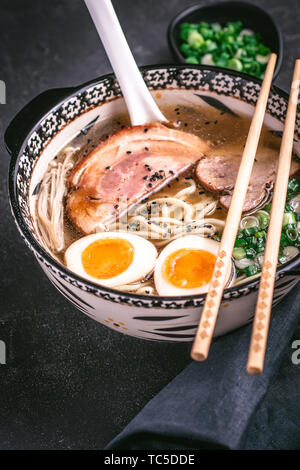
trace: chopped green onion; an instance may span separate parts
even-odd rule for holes
[[[260,238],[264,239],[265,241],[266,237],[266,233],[263,229],[262,231],[257,231],[254,235],[255,237],[259,239]]]
[[[190,64],[197,64],[199,63],[196,57],[190,56],[186,58],[186,62]]]
[[[217,49],[218,48],[217,43],[209,39],[205,42],[204,49],[204,51],[208,53],[209,52],[211,52]]]
[[[285,212],[293,212],[293,210],[292,206],[288,203],[286,203],[285,206]]]
[[[244,269],[244,271],[247,277],[248,277],[252,276],[258,273],[258,267],[256,265],[252,265],[247,267]]]
[[[264,211],[270,212],[271,208],[271,204],[270,203],[264,207]]]
[[[258,227],[259,225],[259,221],[257,217],[253,216],[246,216],[242,218],[240,224],[240,228],[241,230],[246,229],[253,227]]]
[[[299,194],[295,196],[289,201],[289,206],[295,214],[299,216],[300,214],[300,194]]]
[[[250,236],[254,234],[259,231],[259,227],[257,226],[250,226],[249,228],[245,228],[243,231],[243,234],[246,236]]]
[[[253,260],[250,259],[245,257],[240,260],[235,260],[235,265],[239,270],[243,270],[249,266],[253,265],[255,264]]]
[[[259,55],[264,56],[264,57],[269,55],[271,51],[269,47],[266,46],[261,43],[260,45],[259,43],[258,49],[257,51]]]
[[[228,67],[231,69],[238,71],[242,71],[243,67],[243,66],[242,62],[238,59],[236,58],[234,58],[228,61]]]
[[[244,259],[242,258],[246,257],[246,252],[244,248],[240,247],[235,247],[233,251],[233,257],[237,260]]]
[[[222,58],[222,56],[218,58],[215,61],[215,65],[219,67],[227,67],[228,63],[228,59],[227,58],[223,56]]]
[[[192,50],[188,44],[187,43],[183,43],[180,47],[181,52],[186,56],[194,55],[195,57],[197,56],[197,52]]]
[[[290,245],[289,239],[287,237],[285,233],[282,233],[281,235],[281,239],[280,244],[282,247],[286,247]]]
[[[216,32],[221,30],[221,28],[222,28],[220,23],[212,23],[211,25],[212,29]]]
[[[287,262],[288,261],[290,260],[299,254],[299,249],[297,247],[293,246],[288,246],[283,249],[283,254],[285,257]]]
[[[241,59],[243,51],[243,50],[244,49],[238,48],[234,56],[235,59]]]
[[[285,212],[283,216],[283,224],[282,222],[283,227],[284,227],[291,224],[295,224],[296,222],[296,218],[294,213],[292,212]]]
[[[292,192],[296,192],[300,191],[300,185],[299,181],[295,178],[291,178],[289,181],[288,186],[288,190]]]
[[[278,260],[279,264],[283,264],[287,262],[287,260],[286,256],[282,255],[279,255]]]
[[[258,242],[257,238],[254,236],[249,236],[251,237],[246,237],[245,239],[249,247],[253,248]]]
[[[298,233],[296,229],[294,228],[292,229],[290,229],[286,230],[285,234],[287,238],[288,241],[292,243],[296,241],[298,237]]]
[[[247,244],[247,243],[245,239],[243,238],[237,238],[235,241],[235,247],[242,246],[248,245]]]
[[[270,54],[269,54],[265,56],[263,56],[259,54],[257,54],[256,57],[256,61],[260,63],[261,64],[267,64],[268,60],[269,60]]]
[[[187,63],[200,63],[206,65],[216,65],[222,67],[226,67],[238,71],[246,72],[261,78],[263,77],[271,51],[262,41],[261,36],[251,30],[244,28],[240,20],[235,22],[228,22],[223,26],[219,23],[215,22],[210,24],[206,22],[201,22],[198,24],[186,23],[182,23],[180,27],[180,37],[182,41],[180,49]]]
[[[269,224],[269,217],[270,219],[268,212],[264,210],[260,210],[257,214],[258,219],[260,228],[263,229],[267,228]]]
[[[215,65],[214,61],[212,57],[212,54],[208,53],[209,54],[206,54],[202,57],[201,62],[202,65]]]
[[[255,249],[253,248],[247,248],[246,251],[246,257],[252,259],[254,259],[256,255],[257,254]]]
[[[240,36],[245,36],[243,35],[249,36],[253,36],[254,34],[254,32],[250,29],[243,29],[240,34],[242,35]]]
[[[255,261],[256,265],[257,265],[261,268],[263,264],[264,260],[264,254],[262,253],[258,253],[260,254],[257,254]]]
[[[264,244],[258,244],[255,249],[256,249],[257,253],[263,253],[265,249],[265,248]]]
[[[193,29],[189,32],[188,36],[187,41],[191,48],[196,50],[200,48],[204,43],[204,39],[202,35],[197,31]]]

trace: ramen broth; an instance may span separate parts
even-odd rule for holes
[[[242,155],[250,124],[249,116],[235,116],[208,106],[189,107],[180,105],[171,107],[166,107],[162,110],[167,119],[177,123],[177,129],[194,134],[211,143],[211,151],[220,150],[220,156],[223,151],[233,149]],[[208,208],[204,218],[207,228],[197,231],[197,227],[185,226],[184,233],[199,233],[203,236],[220,239],[227,213],[218,205],[218,198],[201,187],[194,174],[193,169],[177,178],[143,202],[145,206],[143,212],[149,218],[151,203],[163,199],[167,201],[177,196],[185,203],[194,207],[198,206]],[[67,152],[72,152],[71,160],[73,165],[94,148],[103,140],[108,138],[114,132],[130,125],[128,114],[116,116],[112,119],[96,123],[89,129],[79,134],[60,151],[56,158],[56,162],[63,162]],[[76,229],[64,214],[63,232],[64,244],[64,249],[60,251],[52,250],[52,255],[64,264],[64,254],[66,249],[75,241],[84,236],[81,232]],[[143,294],[157,294],[151,274],[136,285],[119,286],[121,290],[136,292]],[[280,144],[280,138],[272,134],[268,128],[264,126],[261,134],[259,148],[272,148],[278,155]],[[134,211],[130,210],[125,219],[118,221],[115,227],[119,230],[126,230],[138,234],[142,228],[134,222]],[[157,238],[152,238],[151,229],[148,239],[155,244],[159,252],[170,240],[169,236],[164,237],[160,234]],[[175,228],[162,223],[161,227],[166,229],[167,235]],[[239,278],[234,282],[241,282],[244,278]],[[163,205],[160,201],[159,210]],[[176,232],[174,237],[170,239],[176,238]]]

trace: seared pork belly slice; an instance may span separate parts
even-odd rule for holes
[[[196,170],[196,176],[201,185],[208,190],[220,196],[220,204],[226,210],[228,210],[231,202],[232,194],[240,165],[241,157],[241,153],[236,149],[225,148],[221,154],[211,154],[203,157],[197,165]],[[251,176],[245,201],[243,208],[243,212],[249,212],[255,209],[262,202],[266,195],[266,190],[273,185],[275,180],[278,158],[278,151],[274,148],[259,148],[257,152]],[[292,175],[300,170],[300,163],[293,159],[291,166],[290,174]]]
[[[162,124],[153,123],[146,126],[136,126],[118,131],[87,155],[81,159],[72,172],[69,179],[69,187],[71,191],[67,198],[67,213],[74,225],[86,234],[93,232],[100,224],[105,227],[137,203],[160,189],[197,162],[210,147],[203,140],[191,134],[168,128]]]

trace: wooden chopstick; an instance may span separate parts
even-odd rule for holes
[[[257,374],[261,373],[263,369],[271,312],[275,279],[281,235],[282,226],[292,155],[294,134],[300,79],[300,60],[296,60],[292,82],[284,130],[281,144],[275,185],[273,195],[269,225],[259,290],[251,339],[247,367],[248,374]]]
[[[191,353],[191,357],[195,360],[202,361],[207,358],[217,318],[228,271],[231,265],[231,259],[236,236],[238,230],[243,207],[250,178],[259,140],[270,89],[277,57],[276,54],[271,54],[266,70],[264,78],[252,120],[249,131],[233,193],[231,202],[226,221],[225,227],[223,232],[219,250],[209,288]]]

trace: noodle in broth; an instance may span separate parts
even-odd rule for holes
[[[220,240],[225,223],[226,213],[219,205],[218,198],[201,187],[194,175],[194,171],[190,170],[135,207],[108,228],[109,231],[114,231],[134,233],[151,241],[159,251],[171,241],[188,234],[195,234]],[[67,193],[66,181],[71,169],[80,158],[88,153],[103,139],[117,130],[130,124],[126,114],[110,120],[96,124],[86,133],[76,136],[57,156],[49,165],[42,181],[36,203],[36,224],[41,242],[51,255],[63,263],[65,250],[75,241],[83,236],[69,221],[64,211],[65,199]],[[227,149],[232,146],[242,154],[250,123],[249,118],[243,116],[235,117],[210,107],[199,107],[191,108],[179,106],[175,109],[170,107],[162,110],[169,120],[174,122],[179,116],[178,130],[191,132],[205,140],[208,140],[214,149]],[[156,295],[152,272],[138,283],[117,286],[122,291],[148,295]],[[280,139],[264,126],[259,145],[279,150]],[[234,286],[258,277],[259,273],[251,277],[239,276],[232,281]],[[271,195],[267,194],[261,206],[266,205]],[[99,231],[105,230],[99,226]]]

